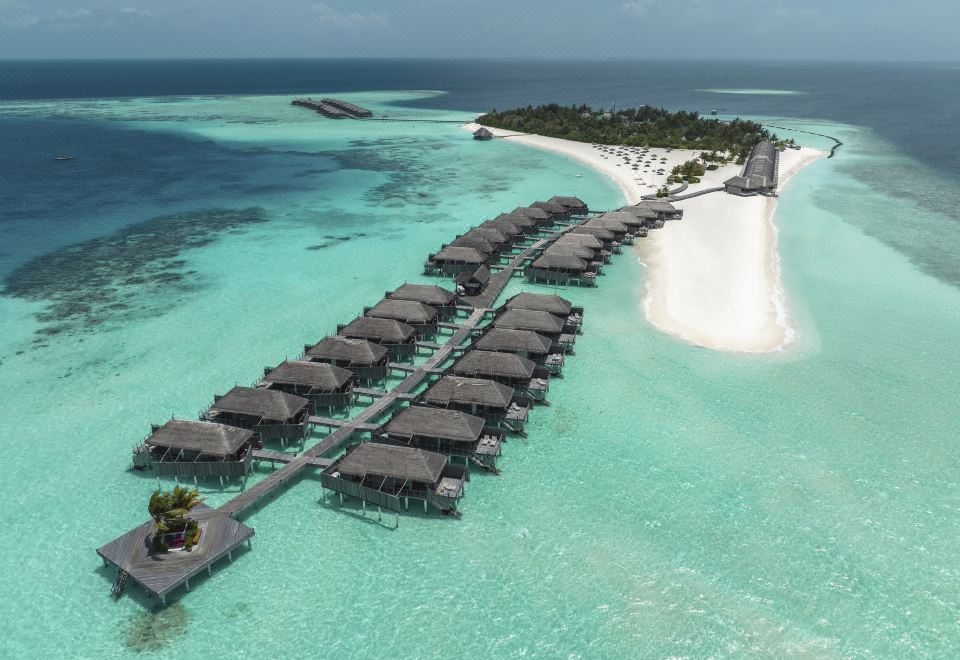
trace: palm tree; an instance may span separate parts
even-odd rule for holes
[[[191,531],[191,527],[196,527],[195,521],[188,521],[186,517],[189,512],[202,501],[197,490],[189,490],[179,485],[169,492],[158,490],[153,493],[148,504],[148,511],[155,522],[157,533],[154,538],[155,545],[162,549],[165,545],[164,535]]]

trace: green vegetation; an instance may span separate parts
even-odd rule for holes
[[[187,513],[202,501],[197,490],[189,490],[178,485],[170,492],[158,490],[153,493],[148,504],[148,510],[156,525],[156,532],[152,539],[154,550],[165,551],[173,545],[181,546],[189,552],[200,537],[197,521],[186,519]]]
[[[666,180],[670,183],[678,183],[682,181],[686,181],[690,183],[700,183],[700,177],[705,174],[705,165],[699,160],[690,160],[672,168],[670,177]]]
[[[595,110],[586,105],[568,106],[550,105],[532,106],[499,112],[495,110],[480,117],[477,121],[485,126],[566,139],[582,142],[663,148],[692,149],[704,150],[716,162],[742,161],[756,142],[770,140],[778,144],[786,144],[758,123],[738,118],[728,122],[701,117],[699,113],[682,111],[671,113],[665,109],[646,106],[611,111]]]

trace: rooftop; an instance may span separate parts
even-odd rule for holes
[[[453,262],[482,264],[488,259],[487,255],[474,248],[466,247],[446,246],[431,257],[435,261],[448,261]]]
[[[354,446],[328,470],[337,471],[344,475],[358,477],[373,475],[403,479],[432,484],[438,481],[447,462],[445,455],[414,448],[389,445],[377,443],[365,442]]]
[[[433,384],[423,395],[423,400],[428,403],[444,406],[451,403],[472,404],[505,408],[509,406],[514,394],[513,388],[491,380],[447,375]]]
[[[554,294],[541,294],[522,292],[515,295],[506,301],[505,307],[509,309],[522,309],[543,311],[562,316],[570,313],[572,308],[571,303],[566,299]]]
[[[340,330],[339,335],[364,339],[376,339],[388,342],[403,342],[413,337],[416,331],[413,327],[393,319],[385,319],[368,317],[364,316],[356,318]]]
[[[454,363],[451,369],[453,373],[470,376],[478,375],[510,378],[514,379],[529,378],[533,376],[536,366],[534,362],[513,353],[478,350],[471,350]]]
[[[548,354],[553,342],[548,338],[531,330],[496,327],[486,331],[473,345],[478,349],[488,351],[496,351],[509,352],[522,351],[535,355]]]
[[[269,383],[274,383],[309,386],[325,390],[335,390],[352,380],[353,374],[349,370],[326,363],[286,360],[265,374],[263,381]]]
[[[493,323],[496,328],[500,328],[532,331],[540,333],[560,333],[564,326],[564,321],[558,317],[543,311],[519,309],[507,309],[496,317]]]
[[[216,399],[210,410],[257,416],[271,420],[287,420],[293,418],[305,408],[309,406],[309,400],[305,398],[279,391],[262,388],[256,388],[236,386],[222,396]]]
[[[326,337],[305,352],[307,356],[325,359],[338,360],[345,360],[357,365],[373,365],[379,363],[388,353],[387,349],[377,344],[365,340],[338,336]]]
[[[434,308],[417,301],[387,298],[381,301],[366,312],[366,316],[373,318],[386,319],[392,319],[409,323],[429,323],[436,320],[438,311]]]
[[[432,306],[445,306],[451,304],[455,298],[455,293],[436,285],[410,284],[405,283],[392,292],[388,294],[388,298],[392,299],[417,301]]]
[[[415,436],[422,436],[462,442],[472,442],[478,439],[483,430],[484,424],[483,418],[457,411],[419,406],[412,406],[397,412],[383,428],[388,435],[397,438],[411,438]]]
[[[233,454],[246,444],[253,440],[254,431],[216,423],[192,420],[172,419],[153,431],[146,441],[150,446],[160,446],[199,452],[215,456],[227,456]]]

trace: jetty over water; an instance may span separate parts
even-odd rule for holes
[[[294,100],[290,103],[296,106],[305,107],[315,111],[329,118],[335,119],[354,118],[370,118],[374,115],[370,110],[345,101],[333,98],[325,98],[320,100],[316,100],[311,98],[299,98]]]
[[[525,424],[536,404],[546,405],[550,378],[561,376],[563,365],[583,327],[583,309],[556,295],[525,293],[512,297],[504,307],[493,308],[511,278],[524,273],[533,280],[533,266],[547,254],[582,254],[593,264],[608,260],[618,242],[638,234],[639,221],[629,224],[610,218],[600,224],[579,198],[556,196],[549,201],[515,209],[472,230],[470,253],[452,253],[464,262],[426,270],[455,280],[456,292],[434,285],[406,284],[385,293],[385,298],[331,336],[305,347],[303,356],[264,370],[264,379],[251,388],[236,387],[217,399],[198,421],[174,420],[160,428],[139,448],[137,469],[154,469],[158,476],[195,479],[211,475],[244,480],[242,492],[215,509],[202,504],[189,514],[203,531],[192,551],[153,553],[150,548],[156,524],[148,520],[97,550],[107,565],[118,568],[114,594],[120,595],[129,578],[165,603],[169,594],[201,573],[251,539],[255,532],[236,519],[309,471],[319,470],[322,489],[360,502],[398,513],[413,501],[459,518],[459,504],[472,468],[499,474],[498,455],[509,434],[525,435]],[[326,435],[298,454],[262,446],[296,439],[301,449],[314,432]],[[267,462],[275,469],[250,487],[244,487],[252,465]],[[360,400],[366,405],[348,418],[332,416]],[[386,387],[389,374],[400,374],[397,385]]]

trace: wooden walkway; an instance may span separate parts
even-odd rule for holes
[[[512,275],[519,269],[535,254],[579,223],[572,223],[531,244],[511,260],[510,264],[491,277],[487,287],[481,295],[465,299],[473,307],[473,311],[463,324],[458,326],[456,332],[420,366],[402,365],[409,374],[396,386],[377,398],[367,407],[350,420],[336,420],[327,418],[311,417],[310,423],[339,427],[314,446],[295,457],[278,470],[219,507],[220,511],[235,518],[259,500],[281,486],[289,484],[305,468],[310,466],[310,461],[343,447],[356,432],[369,431],[377,418],[386,413],[398,402],[406,399],[412,391],[431,375],[439,373],[441,365],[468,339],[485,318],[493,302],[502,292]]]

